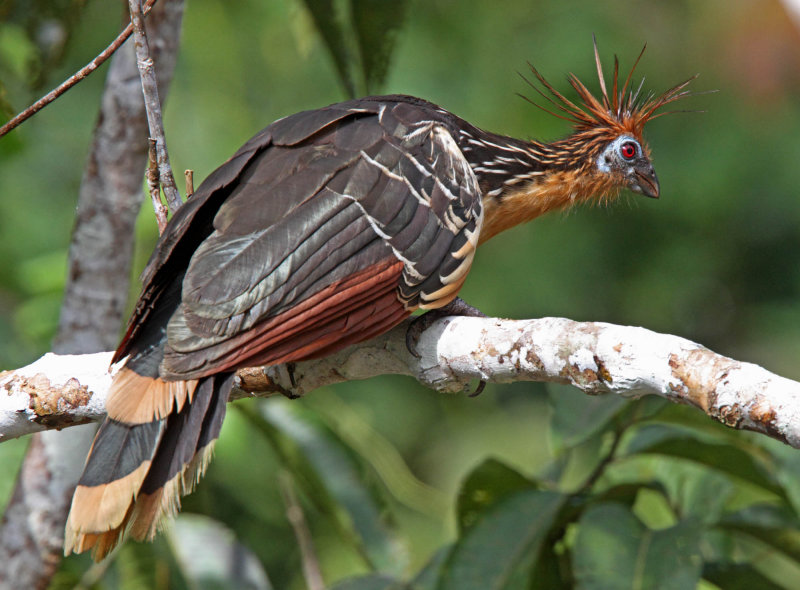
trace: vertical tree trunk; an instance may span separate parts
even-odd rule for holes
[[[81,186],[75,226],[69,253],[69,270],[54,351],[62,353],[85,353],[114,349],[118,340],[129,287],[135,221],[143,199],[143,179],[148,147],[147,123],[132,39],[122,46],[111,61],[97,124]],[[0,588],[45,588],[61,561],[64,525],[72,493],[77,482],[94,431],[93,427],[79,427],[66,432],[41,433],[34,436],[0,526]],[[165,96],[176,63],[184,0],[161,0],[147,17],[148,36],[158,75],[160,96]]]

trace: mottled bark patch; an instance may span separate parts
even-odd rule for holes
[[[717,408],[717,388],[720,383],[727,375],[730,366],[727,360],[706,349],[691,350],[686,356],[671,354],[668,360],[672,375],[679,384],[677,389],[681,390],[683,402],[693,405],[708,413],[711,408]],[[733,414],[726,419],[734,421],[738,420]],[[719,417],[713,416],[721,421]],[[709,373],[712,377],[708,378]]]
[[[611,374],[600,357],[594,354],[594,360],[597,366],[597,370],[596,372],[598,380],[605,383],[613,383],[613,378]]]
[[[29,397],[29,409],[36,415],[32,420],[47,427],[58,428],[71,425],[90,422],[90,418],[76,418],[71,415],[77,409],[87,406],[91,400],[92,394],[87,385],[82,385],[78,379],[72,378],[63,384],[53,384],[45,374],[39,373],[31,377],[19,376],[3,385],[8,392],[13,387]]]
[[[729,427],[759,431],[785,441],[785,437],[776,426],[777,417],[775,409],[764,396],[754,393],[746,398],[746,403],[720,403],[720,389],[729,386],[731,372],[740,368],[741,364],[728,358],[719,356],[709,350],[701,348],[690,352],[683,358],[675,354],[670,355],[669,364],[673,376],[679,384],[673,388],[683,400],[700,408],[713,418]]]
[[[239,369],[236,374],[235,381],[235,387],[246,393],[267,392],[277,390],[275,385],[262,368],[256,367],[251,368]]]
[[[86,406],[91,398],[92,394],[86,385],[82,385],[77,379],[71,378],[64,384],[52,384],[46,375],[40,373],[28,378],[23,378],[19,388],[30,396],[30,407],[38,416],[43,417],[68,412],[77,408]]]

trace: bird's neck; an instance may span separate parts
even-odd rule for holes
[[[480,238],[481,244],[501,232],[531,220],[547,212],[566,209],[576,204],[592,200],[603,201],[615,195],[618,191],[614,184],[604,182],[596,175],[589,177],[574,170],[553,170],[526,182],[515,189],[507,190],[497,196],[483,195],[484,217]]]
[[[481,186],[484,211],[480,242],[484,242],[502,231],[531,220],[547,212],[566,208],[593,199],[602,200],[616,194],[618,189],[608,176],[597,172],[592,143],[575,142],[573,137],[551,143],[529,142],[483,132],[468,136],[461,146]]]

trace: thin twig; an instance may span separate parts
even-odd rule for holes
[[[138,66],[141,79],[150,133],[150,137],[156,141],[156,149],[159,179],[164,191],[167,205],[173,214],[182,204],[182,199],[176,185],[169,161],[161,113],[161,106],[159,98],[155,72],[147,40],[142,9],[142,0],[129,0],[129,4],[134,32],[134,40]]]
[[[325,590],[324,580],[322,576],[318,558],[315,551],[312,537],[301,506],[296,496],[291,475],[283,470],[279,475],[280,490],[286,509],[287,518],[294,532],[301,555],[304,576],[308,590]]]
[[[609,449],[586,479],[584,483],[581,487],[581,491],[589,493],[600,477],[606,472],[606,468],[616,459],[616,453],[619,447],[627,425],[624,427],[620,428],[615,431],[613,440]]]
[[[157,161],[157,143],[155,139],[149,138],[148,161],[148,165],[146,173],[147,184],[158,225],[159,235],[163,234],[167,224],[168,212],[166,207],[161,200],[161,186],[158,166]]]
[[[133,27],[130,23],[108,47],[83,68],[60,85],[10,120],[0,128],[0,138],[6,134],[63,94],[98,68],[126,41],[133,31]],[[144,14],[148,13],[157,0],[147,0],[144,6]]]
[[[193,177],[193,170],[187,169],[184,174],[185,176],[185,187],[187,199],[192,196],[194,192]]]

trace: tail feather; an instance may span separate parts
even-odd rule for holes
[[[69,531],[71,520],[78,520],[86,530],[97,531],[118,527],[124,523],[128,509],[149,470],[154,452],[162,433],[161,423],[157,422],[141,425],[127,425],[108,418],[100,428],[90,451],[90,456],[75,492],[71,511],[67,526]]]
[[[132,403],[130,419],[116,413],[105,421],[94,442],[83,474],[76,490],[67,523],[65,554],[93,549],[93,557],[99,561],[114,548],[127,528],[136,539],[149,539],[154,536],[160,523],[177,512],[180,502],[180,496],[190,492],[203,473],[210,459],[213,444],[219,433],[233,379],[230,373],[203,378],[177,386],[152,377],[124,378],[129,388],[124,394],[143,400],[148,394],[141,389],[163,393],[186,392],[182,401],[177,394],[171,396],[174,401],[169,414],[163,418],[151,417],[150,421],[142,424],[141,404]]]
[[[190,493],[202,475],[207,465],[224,416],[228,393],[231,389],[233,376],[229,374],[200,380],[190,410],[170,416],[165,433],[151,467],[140,489],[140,495],[133,515],[132,536],[138,540],[151,539],[164,520],[175,516],[180,506],[180,496]]]
[[[112,383],[107,402],[108,417],[129,423],[148,423],[156,419],[164,419],[174,411],[180,412],[187,400],[191,403],[193,394],[197,386],[197,380],[179,381],[165,381],[157,377],[144,376],[125,366],[119,372]]]
[[[198,440],[195,453],[185,470],[182,485],[181,495],[185,495],[192,492],[204,473],[213,455],[214,445],[219,435],[225,416],[229,394],[233,386],[234,378],[233,374],[217,375],[214,395],[209,408],[205,415]]]

